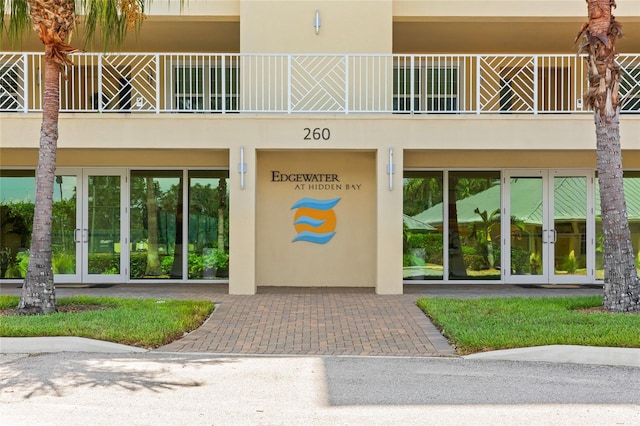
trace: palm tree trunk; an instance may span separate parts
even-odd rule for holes
[[[48,57],[45,61],[44,79],[43,114],[40,137],[39,159],[36,175],[36,191],[34,217],[29,262],[18,310],[19,314],[44,314],[56,312],[54,280],[52,265],[52,209],[55,179],[56,155],[58,135],[58,118],[60,91],[59,80],[60,66]]]
[[[605,270],[603,304],[604,309],[618,312],[635,311],[640,310],[640,294],[634,254],[632,246],[623,187],[622,160],[619,127],[619,92],[620,70],[615,60],[616,56],[615,42],[622,36],[621,26],[615,19],[611,10],[616,6],[614,0],[587,0],[589,22],[583,26],[579,36],[583,34],[583,44],[579,50],[588,52],[588,66],[589,88],[585,97],[586,104],[594,110],[597,150],[597,167],[599,180],[604,238],[604,266]]]
[[[635,263],[635,257],[632,245],[623,187],[622,161],[619,129],[618,114],[612,120],[595,113],[597,141],[597,165],[601,200],[602,224],[604,235],[604,263],[605,267],[603,307],[608,310],[620,312],[640,309],[638,301],[638,281]]]

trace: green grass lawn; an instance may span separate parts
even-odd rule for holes
[[[213,303],[208,301],[161,300],[151,299],[127,299],[103,297],[89,297],[82,296],[57,299],[57,307],[61,310],[68,309],[73,312],[58,312],[50,315],[34,316],[6,315],[0,316],[0,336],[7,337],[62,336],[73,336],[90,338],[146,348],[156,348],[177,339],[200,326],[214,310]],[[19,296],[0,296],[0,311],[15,308],[19,302]],[[93,310],[86,310],[88,305]]]
[[[482,351],[546,345],[575,345],[640,348],[640,315],[634,314],[610,313],[588,309],[602,306],[602,297],[598,296],[589,297],[537,298],[452,299],[444,298],[420,298],[417,304],[455,347],[458,353],[466,354]]]

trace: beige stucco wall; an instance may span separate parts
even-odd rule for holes
[[[61,114],[59,147],[66,149],[191,149],[224,150],[242,145],[252,145],[257,148],[310,149],[369,149],[392,146],[410,150],[430,149],[463,150],[595,150],[595,133],[592,114],[570,115],[419,115],[369,114],[365,115],[299,114],[288,115],[252,114],[233,115],[165,114]],[[5,148],[38,148],[41,114],[0,114],[0,147]],[[632,150],[640,149],[640,117],[635,114],[621,117],[621,141],[623,149]],[[305,140],[306,128],[329,128],[330,140]]]
[[[61,118],[58,165],[64,167],[193,167],[229,169],[230,245],[230,294],[254,294],[258,285],[357,285],[374,287],[378,294],[397,294],[402,292],[402,169],[424,169],[595,168],[595,132],[591,115],[539,116],[496,115],[468,116],[350,115],[230,115],[160,114],[62,114]],[[336,206],[338,224],[336,240],[323,247],[308,247],[303,251],[299,243],[291,243],[293,228],[291,206],[299,192],[282,183],[272,187],[268,181],[270,171],[277,166],[278,170],[295,172],[299,170],[320,173],[335,169],[336,173],[367,185],[367,191],[344,195],[345,202]],[[36,167],[40,118],[39,114],[0,114],[0,167]],[[640,116],[625,116],[621,122],[624,168],[640,169]],[[331,252],[325,257],[331,266],[308,273],[318,250],[331,248]],[[330,129],[330,137],[325,140],[305,140],[306,128]],[[245,186],[241,189],[239,167],[242,151],[246,165]],[[331,245],[344,233],[352,235],[348,246]],[[387,171],[390,147],[393,151],[394,172],[390,183]],[[344,228],[353,219],[365,219],[360,230]],[[348,208],[347,195],[357,197],[365,196]],[[348,258],[352,270],[341,264],[342,258]],[[282,267],[288,268],[284,279]]]
[[[242,53],[345,53],[349,52],[366,53],[391,53],[392,43],[392,0],[320,0],[316,2],[283,0],[241,0],[240,47]],[[314,21],[316,8],[319,12],[321,24],[319,34],[315,34]]]
[[[178,15],[191,18],[196,17],[219,16],[237,16],[239,12],[241,0],[187,0],[182,3],[178,0],[155,0],[147,5],[146,14],[151,17],[174,16]]]
[[[375,154],[371,152],[333,151],[258,151],[257,161],[256,242],[256,285],[281,286],[375,286],[376,266],[376,183]],[[313,230],[313,227],[302,225],[295,226],[294,222],[297,214],[310,215],[326,222],[313,233],[335,233],[329,241],[321,244],[305,241],[293,241],[304,230]],[[304,210],[292,208],[294,204],[305,198],[324,200],[340,199],[334,207],[328,210],[307,209],[305,214]],[[315,182],[290,182],[289,177],[297,180],[299,173],[320,179]]]
[[[435,17],[544,17],[565,17],[586,16],[587,8],[586,2],[571,0],[445,0],[394,0],[393,5],[394,17],[410,17],[417,18],[426,16]],[[640,16],[640,1],[632,0],[624,3],[620,2],[620,6],[614,13],[618,16]]]

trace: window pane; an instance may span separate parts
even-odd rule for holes
[[[426,172],[404,172],[403,188],[403,279],[443,280],[443,173],[438,171]]]
[[[0,278],[12,278],[17,279],[25,277],[28,264],[34,209],[35,193],[35,178],[34,171],[10,171],[0,171],[0,236]]]
[[[511,243],[510,260],[511,275],[542,275],[545,266],[546,260],[543,254],[546,240],[543,244],[543,234],[547,231],[543,229],[544,212],[543,205],[544,179],[540,176],[515,176],[510,179],[509,201],[511,217],[509,234]]]
[[[213,89],[213,93],[220,94],[223,92],[223,80],[224,82],[224,90],[225,94],[230,94],[237,95],[238,89],[238,68],[229,68],[231,67],[224,68],[224,75],[223,72],[223,67],[211,68],[211,86]]]
[[[34,210],[35,192],[35,182],[34,171],[30,170],[25,171],[11,170],[0,172],[0,278],[23,278],[26,273],[30,243]],[[74,235],[76,227],[76,188],[77,178],[73,176],[56,176],[52,210],[52,266],[55,274],[76,274],[76,245]]]
[[[130,234],[132,251],[130,261],[130,277],[134,279],[183,278],[182,235],[183,230],[182,215],[182,171],[131,171],[131,179]]]
[[[457,68],[427,68],[426,94],[431,95],[457,95]]]
[[[175,76],[174,81],[175,86],[174,91],[176,99],[176,108],[180,110],[200,110],[204,109],[203,95],[204,91],[203,69],[200,67],[178,67],[174,69]]]
[[[88,269],[89,274],[120,274],[120,231],[121,225],[120,208],[121,180],[120,176],[88,176]]]
[[[500,211],[501,203],[500,172],[492,172],[472,171],[466,172],[449,172],[449,198],[448,202],[449,236],[449,279],[467,279],[500,280]]]
[[[60,175],[56,177],[52,209],[53,213],[52,230],[52,246],[53,256],[52,261],[54,274],[76,274],[76,249],[75,234],[77,214],[76,215],[77,189],[77,176],[64,176]]]
[[[428,68],[426,73],[425,90],[426,96],[426,111],[439,112],[457,111],[458,73],[457,68]]]
[[[632,244],[636,259],[636,268],[640,274],[640,171],[625,171],[623,181],[628,218],[631,235]],[[604,235],[602,225],[602,218],[600,200],[599,182],[596,179],[596,194],[595,198],[596,208],[596,278],[600,280],[604,280]]]
[[[586,177],[554,176],[554,210],[553,215],[555,236],[554,251],[554,267],[556,275],[586,275],[587,239],[587,181]]]
[[[227,187],[228,171],[189,171],[189,208],[188,279],[226,279],[228,275],[228,244],[229,240],[228,227],[228,198],[229,192]]]
[[[418,68],[411,69],[410,67],[401,67],[397,68],[394,68],[393,80],[393,90],[394,94],[393,101],[393,111],[413,111],[420,110],[420,93],[421,70]],[[412,90],[412,84],[413,86],[413,93]]]
[[[181,67],[175,69],[176,75],[175,74],[176,93],[203,94],[203,87],[202,68],[197,68]]]

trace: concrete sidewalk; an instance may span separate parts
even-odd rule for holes
[[[471,360],[494,360],[584,364],[615,366],[624,366],[640,368],[640,349],[634,348],[619,348],[593,347],[570,345],[551,345],[535,347],[492,351],[473,354],[460,357]],[[143,353],[149,351],[141,348],[84,338],[64,336],[66,337],[30,337],[20,338],[0,337],[0,353],[9,354],[23,354],[69,352],[106,353]],[[165,350],[155,351],[156,352],[172,353]]]
[[[330,425],[483,425],[536,426],[543,425],[588,426],[640,424],[640,385],[637,368],[573,364],[479,360],[461,358],[322,356],[267,356],[170,353],[152,351],[145,353],[117,354],[69,352],[31,355],[9,354],[0,356],[0,401],[1,423],[12,426],[41,424],[54,425],[200,425],[204,426],[287,425],[323,426]]]

